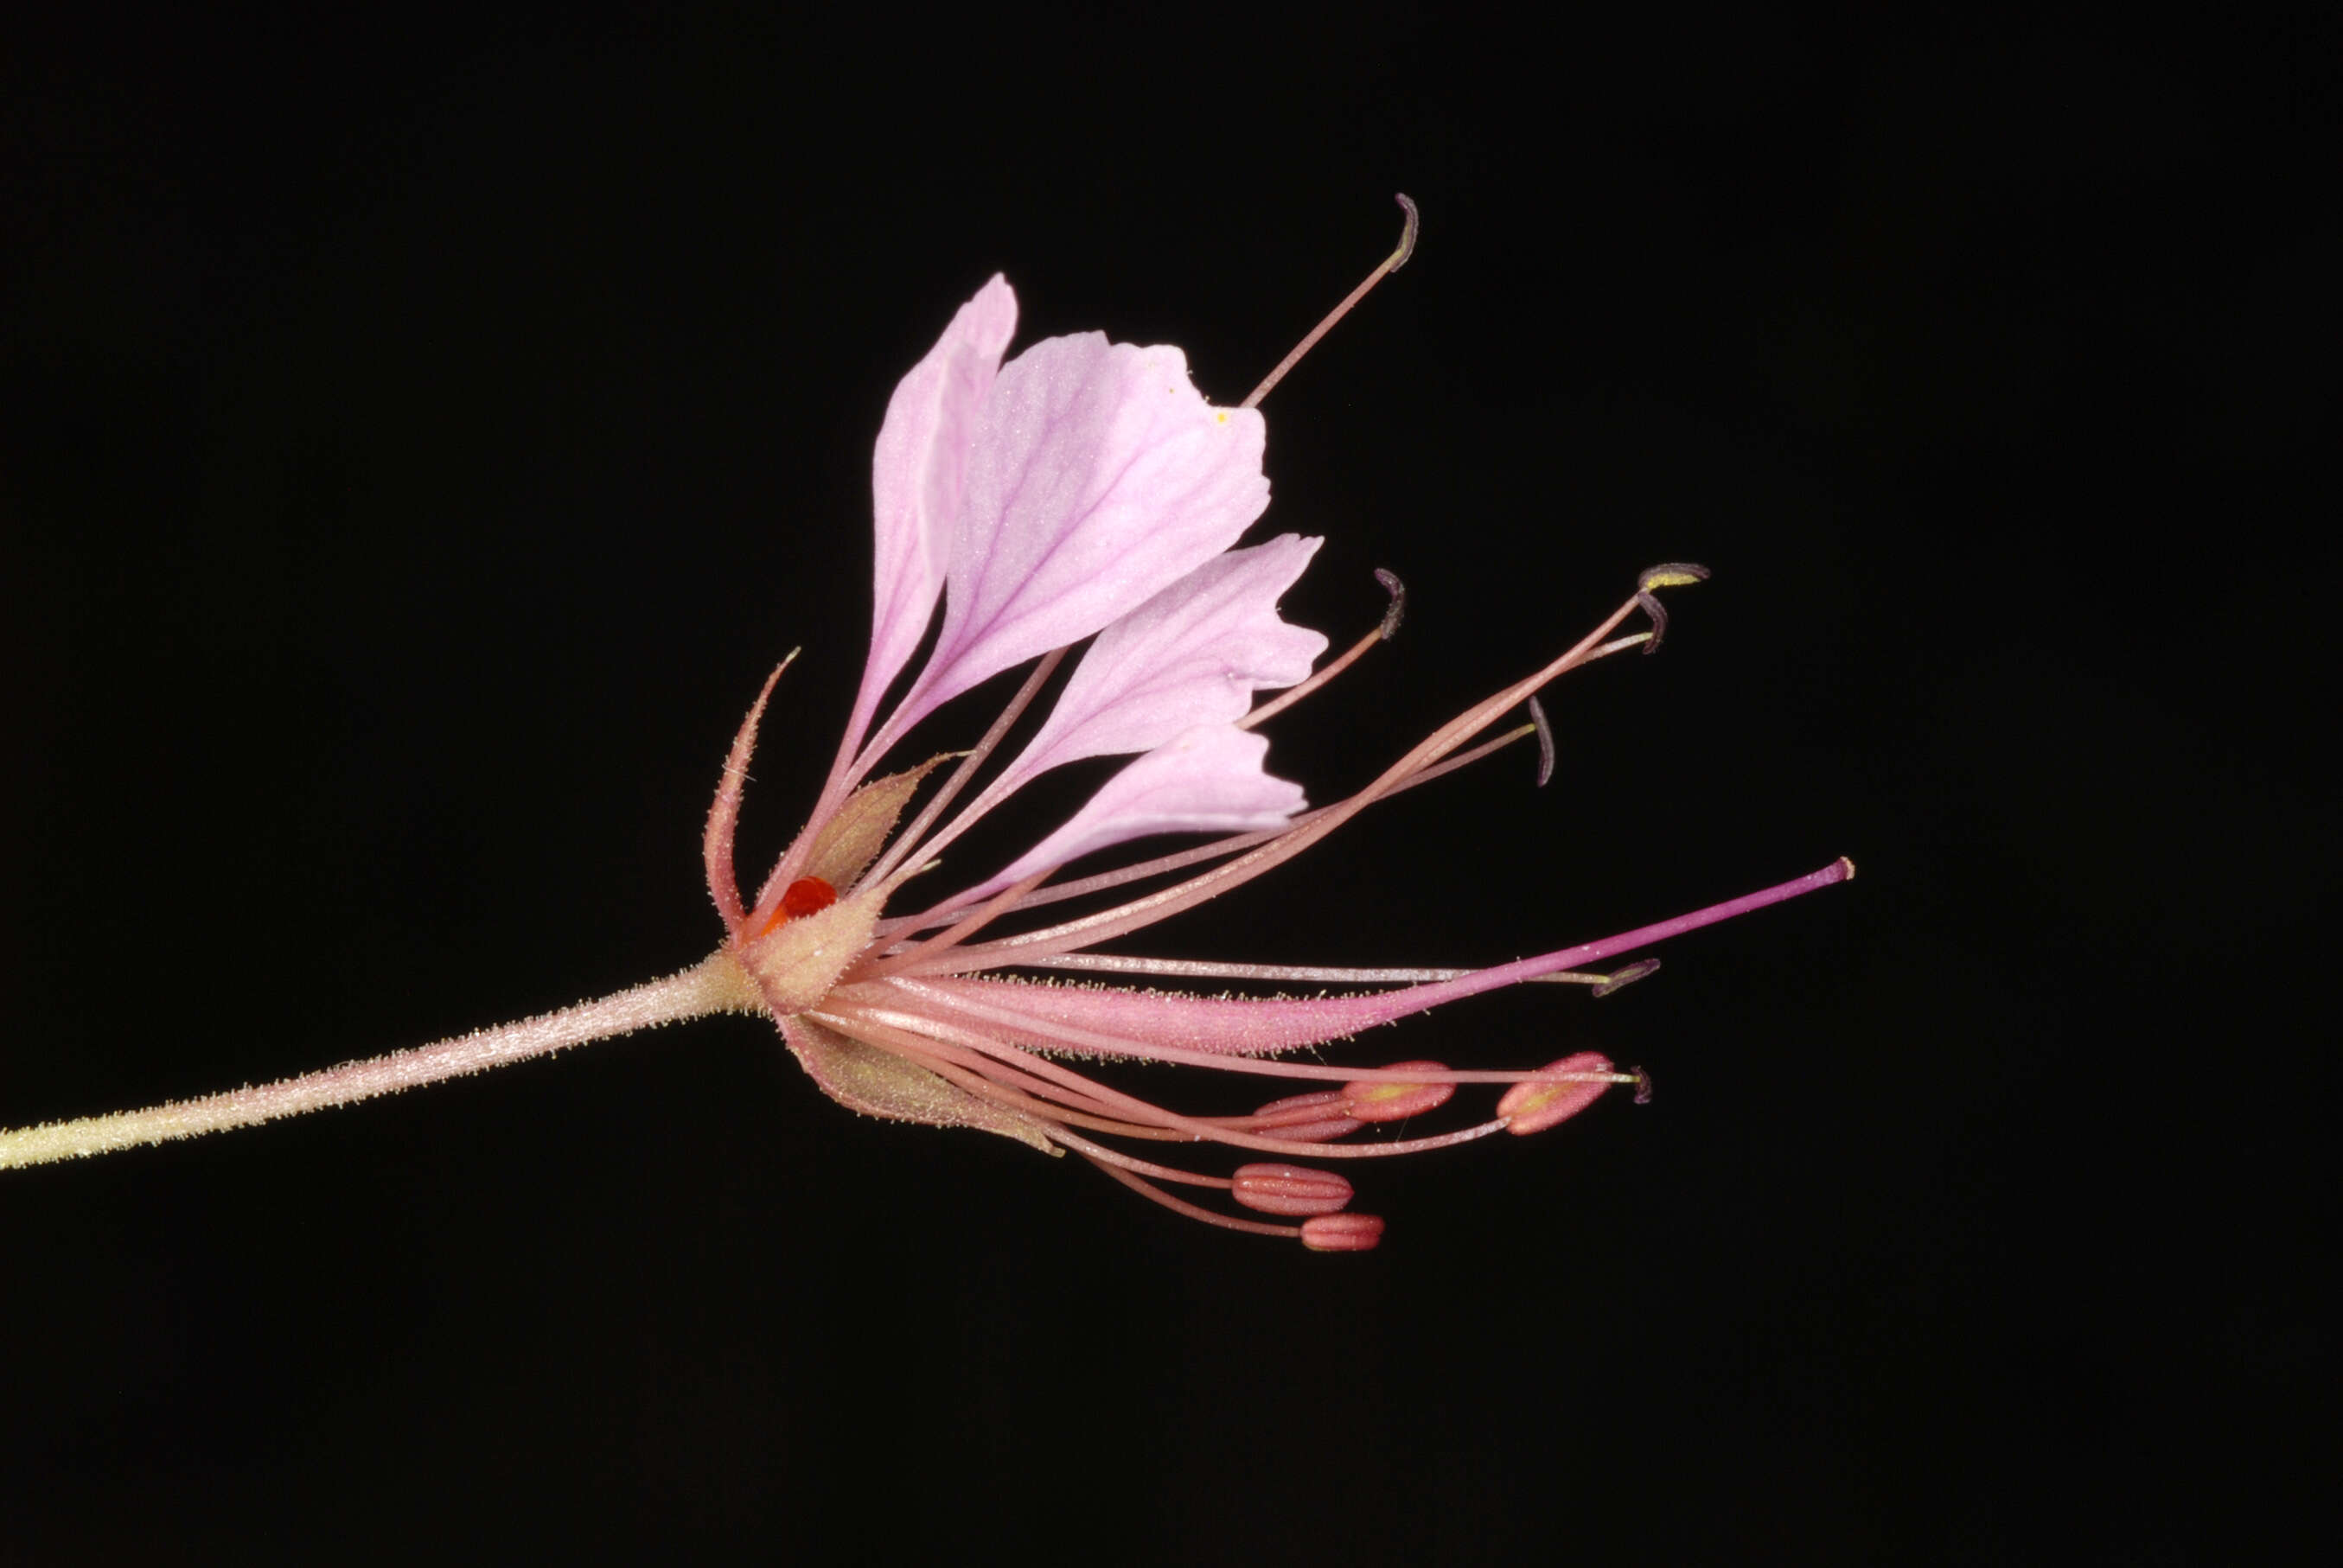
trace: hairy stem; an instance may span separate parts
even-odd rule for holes
[[[754,984],[725,949],[690,970],[555,1012],[270,1083],[140,1110],[0,1131],[0,1169],[49,1162],[266,1122],[487,1070],[588,1042],[717,1012],[762,1010]]]

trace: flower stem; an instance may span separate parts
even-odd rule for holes
[[[486,1070],[588,1042],[717,1012],[761,1010],[762,1004],[753,983],[727,950],[688,970],[558,1011],[270,1083],[135,1111],[0,1131],[0,1169],[44,1163],[266,1122]]]

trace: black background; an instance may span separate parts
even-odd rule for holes
[[[2333,1296],[2315,1283],[2332,1025],[2299,1016],[2335,873],[2324,578],[2308,551],[2335,510],[2304,483],[2332,457],[2338,31],[2330,16],[2145,28],[1654,11],[1510,35],[1381,8],[1306,22],[1194,6],[1119,17],[995,14],[803,27],[741,13],[106,15],[25,26],[0,62],[0,538],[10,775],[0,1121],[15,1125],[250,1082],[559,1005],[694,961],[715,941],[696,845],[723,747],[765,670],[799,643],[749,799],[750,861],[774,853],[808,804],[852,691],[868,618],[868,455],[890,387],[983,277],[1005,270],[1024,305],[1019,343],[1070,329],[1182,346],[1207,396],[1232,402],[1393,242],[1395,189],[1423,204],[1421,252],[1269,400],[1272,530],[1328,537],[1287,613],[1346,641],[1381,611],[1373,567],[1405,577],[1414,611],[1399,642],[1274,729],[1273,768],[1330,800],[1464,703],[1552,656],[1664,558],[1707,562],[1661,658],[1614,660],[1551,693],[1563,766],[1543,792],[1518,752],[1385,808],[1296,866],[1136,944],[1181,954],[1316,962],[1485,962],[1603,934],[1855,857],[1855,884],[1669,945],[1663,976],[1602,1003],[1538,989],[1453,1007],[1353,1054],[1526,1066],[1590,1045],[1655,1072],[1654,1103],[1363,1173],[1386,1245],[1352,1259],[1201,1229],[1000,1139],[880,1125],[831,1106],[752,1020],[708,1021],[282,1127],[0,1178],[0,1560],[355,1559],[497,1541],[543,1554],[853,1561],[1014,1553],[1104,1561],[2208,1561],[2302,1548],[2335,1463]],[[1199,1110],[1267,1097],[1157,1070],[1142,1084]]]

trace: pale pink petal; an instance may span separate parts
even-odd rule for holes
[[[870,649],[850,730],[849,744],[860,739],[881,697],[924,635],[944,581],[980,415],[1016,324],[1017,302],[1005,278],[996,275],[956,316],[931,351],[897,385],[873,455],[874,600]]]
[[[1267,506],[1268,486],[1261,468],[1265,427],[1256,411],[1213,408],[1194,390],[1179,348],[1111,344],[1099,333],[1044,340],[1002,367],[980,415],[949,570],[946,611],[937,648],[904,709],[890,724],[900,728],[997,672],[1094,633],[1230,547]]]
[[[1300,786],[1263,772],[1267,739],[1223,723],[1196,727],[1134,760],[1103,785],[1067,823],[991,881],[952,901],[963,905],[1036,872],[1131,839],[1165,832],[1242,832],[1281,827],[1307,803]]]
[[[1251,548],[1229,551],[1209,560],[1104,629],[1085,655],[1045,724],[1001,781],[1008,789],[1054,766],[1091,757],[1147,751],[1198,725],[1232,723],[1250,709],[1256,689],[1287,688],[1305,679],[1328,640],[1318,632],[1288,625],[1277,616],[1276,599],[1301,574],[1322,541],[1287,534]]]

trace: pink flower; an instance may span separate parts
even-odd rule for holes
[[[1267,506],[1260,415],[1212,407],[1192,389],[1178,350],[1111,345],[1096,335],[1048,340],[1000,365],[1015,320],[1011,291],[997,277],[971,300],[896,392],[877,450],[877,608],[860,698],[815,815],[749,904],[734,883],[730,839],[763,695],[740,732],[708,826],[707,876],[739,963],[800,1063],[832,1099],[873,1116],[995,1131],[1053,1154],[1070,1149],[1161,1202],[1211,1222],[1347,1251],[1374,1245],[1382,1222],[1342,1214],[1352,1188],[1342,1177],[1282,1160],[1383,1157],[1554,1125],[1633,1075],[1588,1052],[1534,1071],[1455,1071],[1436,1061],[1338,1070],[1276,1057],[1517,980],[1566,977],[1610,987],[1650,970],[1574,973],[1654,940],[1845,877],[1846,864],[1685,920],[1483,971],[1400,972],[1158,962],[1092,951],[1291,859],[1374,801],[1423,779],[1558,674],[1651,637],[1602,640],[1649,598],[1647,588],[1555,663],[1460,715],[1352,799],[1309,812],[1299,787],[1268,774],[1256,693],[1302,686],[1326,639],[1280,620],[1275,605],[1321,542],[1283,534],[1251,549],[1232,547]],[[910,914],[895,908],[910,874],[1000,802],[1051,767],[1101,754],[1133,758],[1060,829],[999,872]],[[918,819],[880,848],[935,763],[865,783],[910,727],[979,681],[1040,657],[1041,668]],[[1130,1095],[1066,1064],[1066,1057],[1172,1062],[1321,1086],[1245,1114],[1191,1117]],[[1356,996],[1307,1000],[1204,997],[1053,984],[1002,973],[1040,969],[1274,980],[1420,982]],[[1066,649],[1094,637],[1037,735],[955,816],[942,814]],[[1463,1083],[1513,1084],[1495,1115],[1458,1130],[1392,1141],[1349,1141],[1361,1129],[1431,1111]],[[1225,833],[1218,843],[1055,886],[1045,884],[1072,859],[1169,831]],[[1222,1175],[1143,1160],[1104,1141],[1214,1143],[1273,1159]],[[1212,868],[1069,921],[1037,926],[1016,918],[1058,900],[1153,883],[1202,864]],[[1172,1198],[1158,1182],[1220,1189],[1262,1214],[1313,1217],[1299,1226],[1234,1218]],[[879,710],[942,595],[937,645],[890,715]]]
[[[1272,774],[1260,722],[1322,686],[1396,628],[1398,582],[1386,624],[1313,673],[1327,639],[1281,619],[1276,606],[1321,543],[1290,534],[1237,547],[1269,505],[1260,413],[1211,407],[1192,386],[1179,349],[1113,344],[1097,333],[1042,340],[1005,363],[1017,303],[998,276],[970,300],[895,391],[875,450],[875,588],[870,650],[853,712],[812,816],[750,899],[736,881],[732,842],[749,759],[777,669],[736,738],[704,834],[707,881],[726,930],[720,949],[695,969],[578,1008],[266,1086],[137,1111],[0,1133],[0,1165],[35,1162],[266,1121],[713,1010],[762,1011],[824,1093],[853,1110],[894,1120],[997,1132],[1053,1155],[1071,1151],[1159,1202],[1212,1223],[1344,1251],[1374,1247],[1383,1221],[1348,1211],[1352,1181],[1323,1166],[1544,1130],[1640,1075],[1584,1052],[1532,1070],[1453,1070],[1435,1060],[1332,1069],[1289,1054],[1477,993],[1528,980],[1578,980],[1604,994],[1657,967],[1612,961],[1667,937],[1846,879],[1849,862],[1661,924],[1480,970],[1402,970],[1180,962],[1097,950],[1290,861],[1375,803],[1532,732],[1486,733],[1567,669],[1656,639],[1665,625],[1654,590],[1706,575],[1694,568],[1655,568],[1608,618],[1551,663],[1464,709],[1349,798],[1311,809],[1299,785]],[[1050,769],[1101,756],[1131,759],[1064,822],[1025,853],[940,897],[929,867],[973,824]],[[1088,1060],[1161,1061],[1273,1081],[1258,1109],[1197,1117],[1149,1102],[1071,1064]],[[1033,673],[974,749],[880,776],[878,769],[922,719],[994,676],[1031,662]],[[1059,972],[1371,986],[1357,995],[1250,998],[1068,985],[1040,977]],[[1172,832],[1219,835],[1206,844],[1061,881],[1071,861]],[[1088,641],[1050,711],[1022,749],[1002,761],[999,742],[1072,649]],[[1478,1085],[1509,1085],[1491,1114],[1444,1131],[1401,1128]],[[1225,1173],[1140,1158],[1145,1144],[1219,1144],[1238,1162]],[[1173,1198],[1164,1184],[1218,1190],[1252,1220]],[[1033,913],[1071,898],[1091,902],[1071,920]],[[915,671],[910,662],[933,623],[935,642]],[[1652,629],[1614,637],[1639,611]]]

